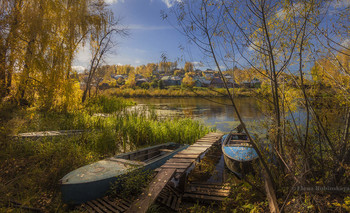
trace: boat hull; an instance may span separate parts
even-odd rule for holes
[[[229,133],[222,141],[222,150],[224,157],[225,164],[229,170],[233,172],[237,177],[241,178],[248,173],[253,172],[253,165],[258,157],[258,156],[255,150],[252,146],[246,135],[243,133]]]
[[[224,159],[226,167],[238,177],[241,178],[246,174],[253,172],[253,163],[257,160],[243,162],[234,160],[225,155],[224,154]]]
[[[180,147],[172,152],[167,154],[163,156],[152,160],[143,165],[135,165],[131,167],[126,169],[122,167],[120,172],[116,172],[115,175],[106,175],[106,177],[93,181],[85,181],[73,183],[61,183],[62,201],[65,203],[74,205],[79,204],[102,197],[107,193],[111,186],[118,178],[118,176],[124,175],[128,175],[129,172],[139,169],[146,170],[152,170],[157,168],[164,164],[168,160],[174,156],[178,152],[179,152],[188,147],[188,145]],[[116,163],[110,166],[118,166],[120,165],[117,161]],[[91,167],[92,165],[96,165],[96,163],[88,165],[84,167]],[[65,179],[69,172],[61,181]],[[119,160],[117,155],[115,159]],[[98,163],[103,161],[99,161]],[[94,167],[98,167],[98,165]]]

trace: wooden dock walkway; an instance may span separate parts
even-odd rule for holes
[[[12,137],[22,139],[36,139],[45,137],[49,137],[66,136],[74,136],[80,134],[81,134],[85,131],[81,130],[58,130],[56,131],[46,131],[36,132],[20,133],[17,135],[12,136]]]
[[[198,140],[192,145],[185,150],[181,151],[159,168],[157,169],[158,173],[151,183],[148,188],[137,200],[132,203],[130,208],[125,212],[133,213],[137,212],[142,213],[146,212],[150,206],[158,197],[161,193],[163,189],[167,184],[174,176],[179,177],[184,174],[187,169],[192,166],[195,161],[199,160],[206,151],[214,144],[219,142],[223,134],[217,133],[210,133]],[[178,202],[177,204],[174,200],[172,206],[178,206]]]

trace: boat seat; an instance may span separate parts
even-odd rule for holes
[[[231,139],[229,143],[250,143],[250,140],[233,140]]]
[[[253,146],[249,143],[238,143],[234,144],[235,143],[231,144],[228,144],[227,148],[228,147],[244,147],[242,146],[247,147],[251,147]]]

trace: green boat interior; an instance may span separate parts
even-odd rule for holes
[[[246,146],[250,147],[251,145],[251,144],[247,136],[245,135],[247,134],[241,133],[235,133],[233,134],[232,134],[228,141],[227,140],[226,146]]]

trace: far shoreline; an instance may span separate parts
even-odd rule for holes
[[[167,89],[150,89],[134,88],[136,89],[128,88],[123,89],[119,88],[111,88],[101,91],[103,95],[120,97],[127,98],[145,98],[149,97],[154,98],[181,98],[192,97],[190,98],[196,97],[219,98],[228,97],[225,88],[210,88],[212,89],[204,88],[190,88],[172,87]],[[234,97],[254,97],[258,92],[258,88],[234,88]],[[229,90],[232,92],[232,89]]]

